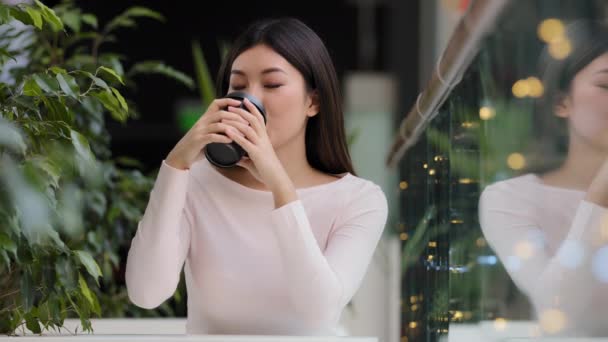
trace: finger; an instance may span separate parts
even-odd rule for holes
[[[217,115],[217,120],[215,121],[219,121],[227,119],[239,121],[245,124],[249,124],[249,122],[239,114],[225,110],[221,110],[217,112],[216,117]]]
[[[205,144],[212,143],[212,142],[221,143],[229,143],[233,142],[233,139],[225,135],[221,134],[213,133],[209,133],[211,134],[207,134],[204,138]]]
[[[240,115],[245,119],[246,119],[251,126],[255,129],[255,131],[259,133],[261,130],[260,124],[253,114],[241,108],[234,107],[230,107],[227,109],[231,112],[236,113]]]
[[[242,134],[244,136],[250,141],[254,144],[257,144],[258,138],[258,136],[254,129],[251,126],[243,124],[239,122],[234,122],[230,124],[230,125],[238,130],[238,133]]]
[[[244,126],[248,127],[249,125],[246,121],[245,123],[241,120],[237,120],[223,119],[219,122],[226,124],[237,127],[238,126]]]
[[[238,106],[242,103],[240,101],[235,99],[229,98],[219,98],[221,99],[216,99],[212,101],[208,108],[206,112],[215,112],[220,110],[228,106]]]
[[[237,100],[230,98],[220,98],[222,99],[217,99],[211,102],[207,109],[196,122],[194,126],[200,126],[203,120],[208,120],[211,114],[219,111],[220,109],[225,108],[231,105],[236,106],[240,106],[241,102]],[[212,118],[211,122],[212,121],[219,121]]]
[[[240,135],[237,130],[236,128],[230,127],[230,128],[226,130],[228,137],[232,139],[244,149],[247,153],[251,155],[254,150],[255,146],[254,144],[245,137]]]
[[[203,128],[200,134],[204,136],[205,135],[211,133],[225,133],[227,129],[231,127],[232,126],[225,123],[217,122],[206,126]]]
[[[250,99],[245,98],[243,102],[245,106],[256,118],[261,126],[265,126],[265,122],[264,117],[255,105],[248,100]]]

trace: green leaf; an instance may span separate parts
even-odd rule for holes
[[[33,78],[29,78],[25,83],[23,89],[23,94],[27,96],[41,96],[43,95],[42,91],[35,80]]]
[[[213,100],[215,96],[214,93],[214,84],[210,75],[209,69],[203,54],[202,50],[198,41],[192,41],[192,50],[195,68],[197,83],[202,102],[204,106],[209,105]]]
[[[56,77],[63,92],[75,99],[78,100],[80,90],[78,85],[73,77],[67,74],[63,74],[59,73]]]
[[[42,29],[43,22],[42,17],[41,11],[35,8],[31,7],[26,7],[25,10],[28,14],[32,20],[33,23],[36,28],[41,29]]]
[[[104,59],[107,55],[108,58],[109,56],[108,61],[111,66],[112,69],[119,75],[124,75],[124,69],[121,62],[120,61],[120,56],[115,54],[104,54]]]
[[[178,81],[186,86],[191,89],[195,88],[194,87],[194,81],[190,77],[183,73],[171,67],[166,65],[161,61],[143,61],[145,62],[140,62],[134,65],[129,72],[129,75],[144,74],[158,74],[166,76]]]
[[[92,307],[92,311],[94,312],[99,316],[101,316],[101,311],[99,303],[97,299],[93,293],[90,290],[87,284],[85,279],[83,278],[82,274],[79,273],[79,281],[80,289],[82,294],[87,300],[91,306]]]
[[[89,72],[78,70],[77,72],[84,75],[89,78],[93,81],[95,85],[106,90],[111,90],[105,81]]]
[[[99,71],[103,71],[111,75],[112,76],[122,84],[124,85],[123,79],[122,78],[117,72],[110,68],[104,66],[100,66],[98,69]]]
[[[73,11],[68,11],[64,13],[61,15],[61,19],[65,24],[67,26],[73,31],[76,33],[79,33],[81,28],[81,19],[80,10],[71,10]]]
[[[51,296],[48,301],[47,300],[48,306],[49,314],[54,324],[61,326],[63,325],[62,312],[65,306],[62,299],[61,299],[58,294],[57,296]]]
[[[5,58],[6,58],[10,59],[16,62],[17,62],[17,60],[9,51],[4,48],[1,48],[0,46],[0,64],[6,63],[4,62],[6,61]]]
[[[30,313],[26,313],[25,318],[26,323],[26,327],[31,331],[36,334],[40,334],[41,332],[41,328],[38,319],[33,315]]]
[[[64,69],[60,67],[56,66],[53,66],[48,69],[50,70],[56,74],[67,74],[67,71]]]
[[[17,246],[13,240],[6,234],[2,232],[0,232],[0,249],[3,250],[11,252],[16,258],[17,255]]]
[[[59,181],[61,177],[61,172],[60,168],[56,166],[52,159],[44,156],[40,156],[36,157],[29,157],[30,161],[38,168],[44,171],[49,178],[51,184],[55,189],[59,188]]]
[[[75,277],[77,270],[73,266],[71,260],[64,256],[58,259],[55,264],[55,270],[57,278],[59,282],[66,290],[70,291],[75,290],[77,286]]]
[[[105,30],[106,32],[110,32],[120,27],[136,27],[136,22],[132,19],[127,17],[121,16],[114,18],[110,23],[108,23]]]
[[[157,12],[145,7],[135,6],[137,7],[132,7],[126,10],[122,15],[129,17],[146,17],[158,20],[159,21],[164,21],[165,19],[163,15],[158,12]]]
[[[38,317],[40,321],[45,329],[48,328],[48,324],[52,321],[52,317],[50,313],[48,301],[47,301],[38,306]]]
[[[41,89],[48,93],[54,94],[56,92],[60,89],[56,79],[53,78],[45,74],[35,74],[32,76]]]
[[[127,112],[128,112],[128,106],[125,99],[124,98],[116,88],[112,87],[111,86],[111,90],[118,100],[120,104],[121,107]]]
[[[47,109],[51,119],[58,121],[64,121],[71,124],[74,120],[73,112],[70,111],[66,106],[62,98],[48,98],[43,96],[38,98],[40,98],[44,104],[46,109]]]
[[[0,3],[0,25],[8,23],[12,18],[11,17],[10,11],[8,6],[5,5]]]
[[[51,27],[54,32],[57,32],[63,29],[63,23],[53,10],[42,3],[38,0],[35,0],[35,4],[41,9],[43,18],[45,19],[47,23],[49,23]]]
[[[94,278],[99,286],[98,278],[102,275],[100,268],[96,262],[88,252],[81,250],[77,250],[73,253],[78,257],[80,262],[84,265],[88,273]]]
[[[81,20],[85,23],[97,29],[98,25],[98,22],[96,16],[92,14],[87,14],[89,13],[82,15]]]
[[[105,108],[109,110],[113,118],[120,122],[125,122],[129,114],[123,110],[117,98],[113,96],[111,92],[107,91],[101,91],[99,92],[91,92],[91,95],[99,100]]]
[[[10,17],[11,17],[27,25],[34,25],[34,23],[30,15],[26,12],[22,10],[15,6],[10,6],[9,9]]]
[[[121,27],[135,27],[137,22],[132,18],[142,17],[146,17],[154,19],[160,21],[164,21],[164,17],[159,13],[144,7],[137,6],[129,8],[109,22],[106,26],[105,31],[110,32],[115,29]]]
[[[73,145],[76,151],[83,159],[87,160],[91,160],[94,158],[90,149],[89,143],[86,137],[75,130],[70,130],[70,136],[72,141],[72,145]]]

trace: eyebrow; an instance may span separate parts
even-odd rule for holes
[[[265,69],[260,73],[262,74],[266,74],[276,72],[281,72],[287,74],[283,69],[276,67],[273,67]],[[235,74],[239,75],[246,76],[245,72],[242,71],[237,69],[233,69],[232,71],[231,69],[231,74]]]
[[[604,69],[599,70],[595,73],[597,74],[602,73],[608,73],[608,68],[606,68]]]

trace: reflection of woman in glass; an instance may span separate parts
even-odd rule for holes
[[[320,38],[309,28],[296,19],[278,19],[255,23],[235,42],[220,71],[218,89],[219,96],[238,90],[259,98],[266,110],[268,121],[265,127],[261,113],[249,102],[244,102],[249,111],[238,108],[240,101],[217,99],[188,133],[181,139],[163,162],[146,210],[131,245],[126,268],[126,281],[130,299],[140,307],[155,308],[174,294],[184,262],[188,299],[187,333],[196,334],[261,334],[304,335],[333,334],[343,309],[359,287],[381,235],[387,218],[387,203],[381,188],[370,181],[355,176],[347,149],[338,80],[328,53]],[[201,158],[201,150],[210,142],[228,143],[234,141],[244,148],[249,155],[234,168],[220,169]]]
[[[545,92],[542,107],[567,124],[567,156],[560,166],[546,173],[531,173],[492,185],[485,189],[480,200],[480,221],[487,240],[497,253],[514,281],[529,297],[535,308],[541,327],[547,333],[595,335],[608,336],[608,76],[608,30],[599,23],[584,21],[578,21],[568,26],[566,36],[572,46],[571,54],[563,60],[548,58],[543,67]]]

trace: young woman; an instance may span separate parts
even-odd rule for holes
[[[502,260],[515,283],[531,300],[543,330],[546,334],[608,336],[608,239],[608,29],[601,24],[581,20],[567,26],[567,38],[572,45],[572,53],[564,60],[548,59],[544,64],[544,83],[545,91],[542,108],[547,109],[546,118],[552,116],[563,122],[567,129],[566,158],[559,167],[544,173],[531,173],[492,185],[485,189],[480,200],[480,222],[486,238]]]
[[[215,100],[200,119],[178,143],[163,162],[146,210],[132,243],[127,262],[126,278],[129,297],[137,306],[155,308],[174,294],[184,262],[188,297],[187,332],[191,334],[257,334],[310,335],[333,334],[343,309],[359,287],[384,228],[388,214],[385,196],[379,186],[355,175],[346,144],[338,80],[327,50],[319,37],[299,20],[288,18],[258,22],[250,26],[236,41],[219,72],[218,95],[223,96],[232,91],[243,91],[260,99],[267,112],[267,126],[256,107],[245,100],[246,110],[237,108],[240,101],[223,98]],[[235,141],[249,154],[233,168],[217,168],[201,155],[201,150],[211,142],[229,143]]]

